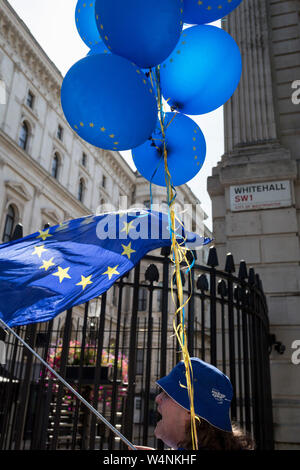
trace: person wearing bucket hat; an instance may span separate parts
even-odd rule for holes
[[[232,428],[229,413],[233,392],[232,386],[228,377],[215,367],[197,358],[191,358],[191,362],[193,375],[194,403],[195,414],[199,417],[205,419],[207,422],[221,430],[231,432]],[[186,380],[185,366],[183,361],[180,361],[167,376],[158,380],[157,383],[164,392],[183,408],[189,411],[190,405]]]
[[[194,405],[195,413],[198,418],[196,422],[199,450],[232,450],[253,449],[253,442],[250,437],[243,434],[236,425],[232,425],[229,414],[233,391],[229,378],[214,366],[195,357],[191,357],[194,397]],[[191,427],[190,420],[190,404],[187,387],[185,366],[182,360],[171,371],[168,375],[156,381],[163,391],[155,398],[158,406],[158,411],[163,418],[158,422],[154,432],[156,437],[162,440],[168,445],[176,449],[192,449]],[[171,409],[174,416],[170,416]]]
[[[254,449],[254,443],[250,436],[243,433],[236,425],[231,423],[229,414],[233,391],[229,378],[214,366],[193,356],[191,362],[193,379],[194,401],[194,407],[197,418],[196,423],[199,450],[250,450]],[[156,382],[162,390],[156,398],[157,410],[161,417],[156,426],[154,433],[157,439],[161,439],[170,448],[181,450],[192,450],[190,404],[187,387],[185,365],[182,360],[173,368],[169,374]],[[136,446],[140,450],[149,448]]]

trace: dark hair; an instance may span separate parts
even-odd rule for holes
[[[221,430],[212,425],[202,418],[196,421],[196,425],[198,440],[198,446],[199,450],[227,450],[231,451],[238,450],[255,450],[255,444],[252,438],[248,433],[244,433],[236,424],[232,424],[232,432],[229,432]],[[186,429],[187,436],[186,440],[178,444],[178,447],[188,450],[192,450],[191,426],[189,422]]]

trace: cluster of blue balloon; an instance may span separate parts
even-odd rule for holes
[[[163,159],[164,141],[167,151],[168,165],[174,187],[183,184],[196,175],[203,164],[206,153],[205,139],[200,129],[193,120],[185,115],[199,115],[215,110],[231,97],[239,83],[242,67],[241,57],[238,46],[230,35],[220,28],[206,24],[225,16],[240,4],[241,0],[128,0],[78,0],[75,13],[76,26],[81,38],[90,47],[90,52],[69,70],[63,82],[61,93],[62,107],[70,126],[83,139],[97,147],[114,150],[133,150],[133,157],[138,170],[149,181],[162,186],[166,185]],[[164,124],[166,130],[164,138],[158,116],[157,85],[173,111],[165,114]],[[159,66],[160,74],[151,74],[151,81],[149,71]],[[158,83],[153,82],[153,75],[161,77]],[[194,26],[183,29],[184,22]]]

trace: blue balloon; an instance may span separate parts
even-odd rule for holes
[[[91,48],[87,55],[88,56],[96,54],[111,54],[111,53],[107,47],[101,39],[100,40],[96,45]],[[157,97],[157,89],[155,77],[155,69],[141,69],[142,71],[146,76],[148,78],[152,88],[153,88],[153,92]]]
[[[96,45],[91,48],[87,55],[88,56],[96,54],[111,54],[111,53],[103,41],[100,38],[100,40]],[[155,69],[141,69],[142,71],[146,76],[148,78],[152,88],[153,88],[153,92],[157,97],[157,89],[155,77]]]
[[[103,40],[109,49],[114,53],[124,57],[132,61],[142,68],[147,68],[156,66],[165,60],[172,51],[178,42],[183,25],[183,0],[96,0],[96,5],[95,10],[98,29]]]
[[[99,32],[96,24],[95,13],[95,1],[78,0],[75,11],[75,18],[77,30],[81,38],[85,43],[90,48],[98,42],[100,38]]]
[[[204,136],[201,130],[193,120],[183,114],[177,113],[166,113],[165,118],[166,137],[165,138],[167,153],[168,168],[171,176],[173,185],[178,186],[186,183],[196,176],[200,170],[204,162],[206,154],[206,144]],[[166,186],[164,158],[164,151],[163,140],[159,121],[158,120],[155,131],[152,136],[152,141],[149,140],[132,151],[132,157],[137,169],[144,178],[153,183],[160,186]]]
[[[183,113],[190,115],[204,114],[213,111],[225,103],[233,94],[239,83],[242,71],[242,61],[240,51],[234,39],[225,31],[212,25],[202,25],[188,28],[183,31],[179,42],[173,52],[161,66],[161,86],[164,98],[168,100],[168,104]]]
[[[99,148],[115,150],[128,150],[140,145],[150,137],[156,125],[157,117],[157,105],[153,90],[147,78],[137,66],[123,58],[112,54],[96,54],[83,58],[71,67],[63,81],[61,92],[61,103],[66,118],[71,127],[82,139]]]
[[[87,55],[88,56],[98,54],[110,54],[110,52],[109,50],[102,40],[100,39],[98,43],[91,48]]]
[[[243,0],[204,0],[200,1],[196,0],[184,0],[184,22],[190,24],[201,24],[210,23],[219,19],[227,15],[237,7]]]

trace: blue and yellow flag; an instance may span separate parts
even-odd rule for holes
[[[146,210],[139,210],[105,214],[72,220],[9,243],[0,245],[0,316],[10,327],[48,321],[60,313],[76,305],[84,303],[102,294],[110,288],[116,280],[133,268],[147,252],[171,244],[168,214]],[[204,245],[212,240],[190,233],[183,233],[182,227],[179,227],[177,237],[195,245]]]

